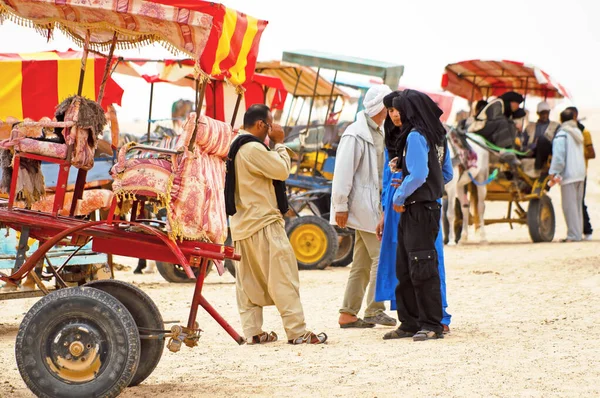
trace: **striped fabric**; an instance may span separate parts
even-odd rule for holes
[[[537,67],[520,62],[502,60],[498,61],[492,60],[470,60],[447,65],[442,80],[441,87],[445,90],[471,101],[500,95],[508,91],[515,91],[525,95],[530,95],[543,98],[571,98],[568,90],[545,72]]]
[[[49,52],[14,54],[0,54],[0,120],[5,120],[11,116],[20,120],[27,118],[38,120],[45,116],[54,116],[55,107],[66,98],[77,93],[82,53],[77,51],[70,50],[66,52]],[[83,90],[83,96],[92,99],[96,99],[106,65],[106,59],[100,57],[96,58],[90,55],[87,62]],[[102,106],[106,109],[108,105],[115,103],[120,105],[123,93],[123,89],[113,80],[109,78],[106,85]]]
[[[217,3],[195,0],[151,0],[152,2],[164,4],[178,8],[191,10],[210,15],[213,19],[213,25],[205,48],[200,59],[200,67],[212,77],[218,79],[227,78],[234,86],[239,86],[252,77],[255,69],[261,35],[268,23]]]

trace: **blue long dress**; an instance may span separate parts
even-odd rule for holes
[[[400,219],[400,213],[393,210],[393,199],[396,188],[391,185],[393,179],[398,179],[402,178],[402,173],[392,173],[388,164],[390,159],[386,148],[383,175],[382,203],[384,215],[384,228],[381,245],[376,285],[375,299],[379,302],[384,301],[391,301],[391,311],[396,309],[395,289],[396,289],[398,282],[396,275],[396,256],[398,227]],[[442,324],[446,325],[450,325],[451,315],[446,312],[447,305],[444,261],[443,244],[443,232],[441,226],[435,244],[438,255],[438,265],[443,312]],[[444,175],[445,183],[452,179],[452,175],[448,175],[445,171]]]

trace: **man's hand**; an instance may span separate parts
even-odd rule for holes
[[[382,241],[382,237],[384,228],[384,219],[383,214],[376,228],[376,235],[378,240],[381,241]]]
[[[400,179],[393,178],[391,184],[392,187],[398,188],[401,184],[403,180],[402,178]]]
[[[337,225],[341,228],[346,228],[348,217],[348,212],[337,212],[335,217]]]
[[[269,131],[268,136],[271,141],[275,144],[280,144],[284,143],[285,133],[281,125],[277,124],[273,124],[271,129]]]
[[[405,212],[405,206],[403,205],[394,205],[393,207],[396,212],[401,213]]]

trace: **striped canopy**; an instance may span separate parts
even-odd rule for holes
[[[56,106],[69,96],[77,93],[79,72],[81,64],[82,52],[70,50],[66,52],[52,51],[48,52],[13,54],[0,54],[0,120],[5,120],[9,115],[20,120],[27,117],[38,121],[41,117],[53,115]],[[82,96],[96,100],[107,61],[106,58],[89,56],[87,62]],[[109,78],[106,84],[102,106],[104,108],[113,103],[120,105],[123,93],[123,89],[113,80]]]
[[[445,90],[472,101],[500,95],[508,91],[515,91],[525,95],[531,95],[544,98],[570,98],[569,92],[547,73],[535,66],[513,61],[471,60],[447,65],[442,80],[441,87]]]
[[[225,78],[237,86],[242,85],[254,72],[260,39],[267,22],[252,17],[217,3],[189,0],[185,1],[167,0],[96,0],[92,1],[70,0],[0,0],[0,17],[8,17],[16,22],[28,24],[49,35],[56,26],[67,34],[79,45],[83,46],[87,32],[90,31],[90,47],[106,50],[116,34],[118,48],[129,48],[157,42],[174,51],[182,52],[199,61],[198,73],[217,78]]]
[[[200,58],[200,67],[212,77],[218,79],[224,78],[237,86],[241,85],[254,74],[261,36],[268,22],[253,17],[217,3],[195,0],[149,0],[153,2],[178,8],[191,10],[212,16],[212,27],[206,46]]]

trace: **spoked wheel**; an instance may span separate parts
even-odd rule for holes
[[[527,213],[527,223],[532,241],[536,243],[541,242],[550,242],[553,240],[555,233],[555,214],[551,199],[547,195],[543,195],[538,199],[534,199],[530,201]]]
[[[318,216],[302,216],[294,219],[289,222],[286,227],[286,231],[294,252],[300,269],[324,269],[333,263],[338,249],[337,231],[325,220]]]
[[[157,269],[162,277],[169,282],[176,283],[195,283],[196,280],[188,277],[181,265],[164,262],[156,261]],[[211,272],[213,265],[212,261],[210,261],[207,267],[206,276]],[[194,272],[195,276],[198,276],[200,271],[199,267],[192,267],[192,271]]]
[[[353,254],[355,239],[354,233],[342,233],[338,232],[338,249],[334,262],[333,260],[332,266],[337,267],[344,267],[352,263],[353,259]]]
[[[135,286],[122,281],[112,280],[101,280],[88,283],[86,286],[101,290],[111,295],[124,305],[133,317],[138,328],[142,328],[158,330],[164,329],[164,325],[162,317],[158,308],[149,296],[140,289]],[[141,339],[140,354],[140,361],[136,373],[128,386],[136,386],[145,380],[153,371],[161,359],[164,347],[164,340],[152,339]],[[157,334],[155,332],[145,334]]]
[[[51,293],[40,300],[28,311],[20,326],[15,345],[16,360],[20,374],[27,385],[36,396],[56,398],[71,397],[116,397],[128,386],[136,373],[140,357],[140,339],[134,319],[126,307],[115,298],[101,290],[85,287],[79,287],[59,290]]]

